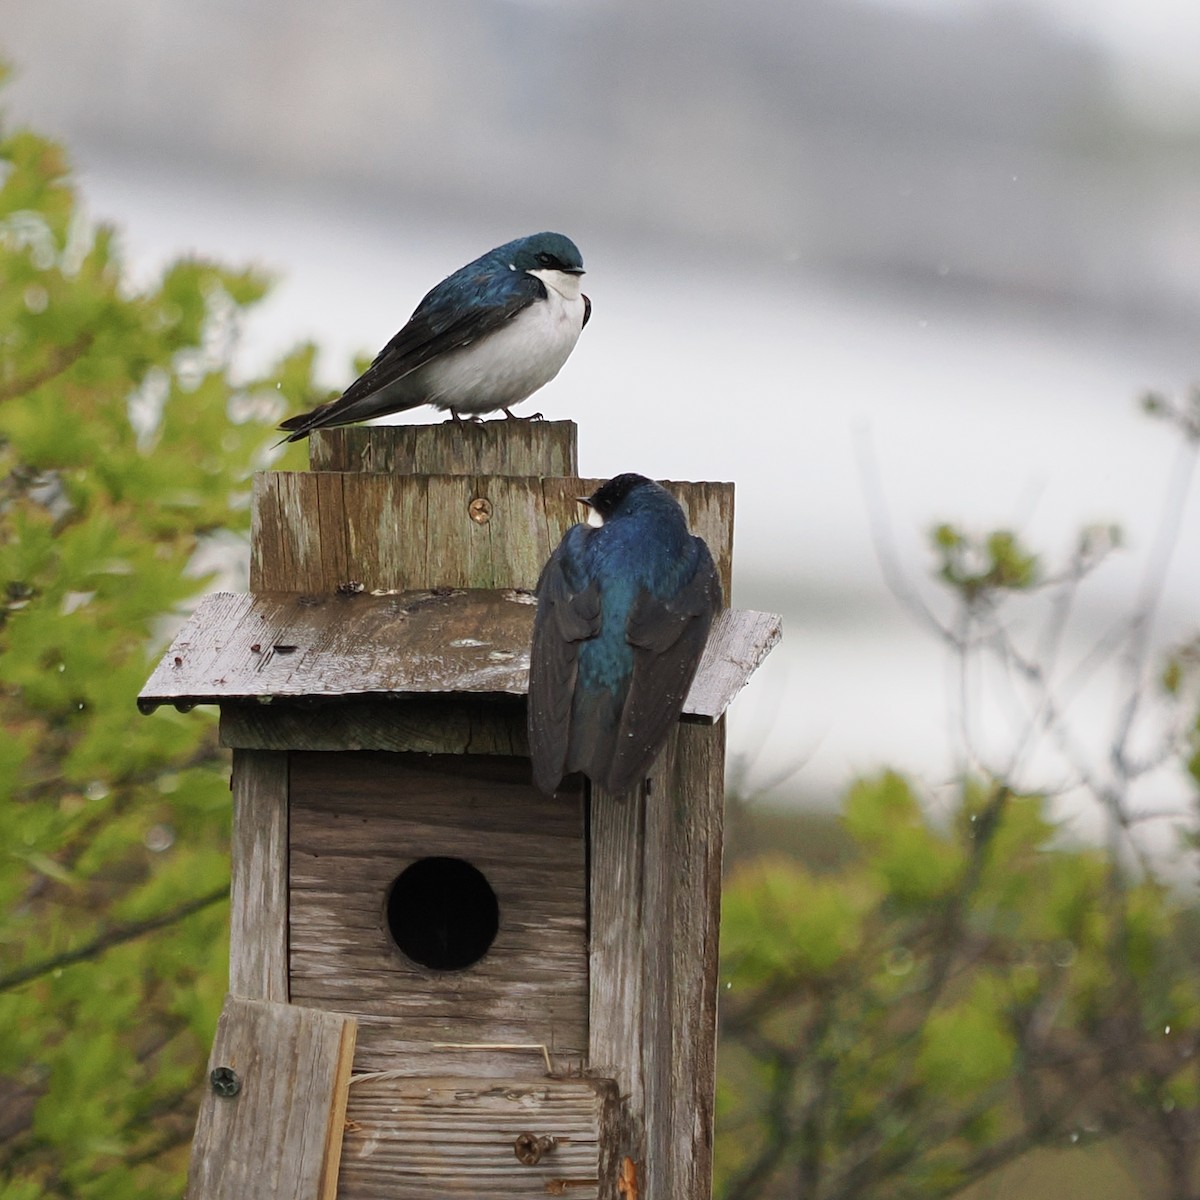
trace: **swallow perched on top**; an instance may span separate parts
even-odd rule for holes
[[[645,778],[680,713],[703,652],[712,618],[722,602],[721,584],[704,540],[690,534],[681,507],[663,487],[639,474],[621,474],[581,501],[588,506],[588,523],[573,525],[545,565],[538,583],[530,669],[528,727],[535,786],[552,795],[564,775],[579,770],[608,791],[621,793]]]
[[[590,316],[591,302],[581,291],[582,259],[576,244],[560,233],[544,232],[511,241],[492,250],[450,275],[426,294],[406,324],[379,353],[371,365],[340,397],[281,423],[288,442],[300,440],[318,428],[350,424],[427,404],[449,411],[453,419],[502,409],[511,418],[511,408],[554,378],[567,359]]]

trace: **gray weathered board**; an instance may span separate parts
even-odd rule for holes
[[[290,756],[290,1000],[355,1015],[359,1023],[356,1071],[401,1068],[413,1074],[542,1076],[545,1046],[556,1069],[578,1068],[587,1051],[587,906],[583,798],[577,790],[546,798],[529,784],[527,767],[512,760],[363,753],[295,753]],[[398,951],[385,922],[388,895],[396,878],[416,860],[443,856],[465,860],[481,872],[495,892],[500,926],[484,958],[462,970],[440,971],[420,966]],[[497,1045],[525,1047],[520,1051],[495,1049]]]
[[[350,583],[362,584],[366,591],[441,587],[533,589],[545,562],[568,528],[579,522],[582,511],[577,498],[595,490],[603,480],[571,477],[432,475],[324,472],[265,472],[254,476],[250,590],[331,593]],[[691,531],[706,540],[720,575],[726,603],[731,599],[733,488],[729,483],[663,482],[683,507]]]
[[[450,590],[445,592],[413,591],[387,595],[212,594],[206,597],[175,639],[138,698],[144,710],[166,702],[187,706],[201,703],[469,693],[520,696],[526,694],[535,599],[526,591]],[[684,709],[684,716],[710,723],[719,717],[780,637],[781,619],[772,614],[726,609],[718,614]]]
[[[283,1003],[289,1000],[287,928],[288,896],[288,754],[238,749],[233,756],[231,786],[233,797],[233,827],[231,843],[231,901],[230,992],[241,997]]]
[[[355,1037],[355,1019],[341,1014],[228,996],[220,1017],[208,1069],[228,1068],[235,1073],[240,1090],[233,1095],[219,1095],[210,1085],[202,1100],[190,1160],[187,1200],[333,1200],[337,1182]]]
[[[589,1071],[616,1079],[628,1124],[622,1144],[635,1146],[641,1197],[701,1200],[711,1193],[720,894],[723,827],[724,721],[713,726],[677,725],[646,786],[623,798],[592,789],[590,850]]]
[[[571,476],[577,473],[577,427],[574,422],[526,421],[513,422],[497,420],[449,427],[434,425],[353,426],[316,431],[309,440],[311,471],[348,471],[418,475],[437,474],[446,475]]]
[[[581,1200],[597,1200],[601,1170],[608,1170],[603,1143],[611,1143],[615,1089],[609,1081],[501,1079],[474,1082],[460,1078],[371,1078],[352,1079],[341,1171],[342,1194],[358,1200],[438,1200],[450,1196],[492,1200],[526,1200],[558,1194]],[[556,1139],[535,1165],[520,1162],[514,1145],[523,1134]]]

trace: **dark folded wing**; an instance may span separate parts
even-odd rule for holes
[[[501,275],[473,267],[473,273],[458,272],[429,292],[405,325],[378,354],[369,368],[336,399],[312,411],[283,421],[279,428],[300,433],[324,425],[335,425],[361,418],[347,413],[363,400],[385,389],[446,352],[465,347],[501,327],[529,305],[548,294],[540,280],[524,272],[505,272]],[[423,402],[419,399],[381,411],[397,411]]]
[[[537,585],[538,604],[532,639],[528,709],[528,732],[535,784],[545,793],[552,794],[563,777],[568,749],[580,643],[598,634],[600,626],[600,592],[595,580],[583,587],[578,580],[574,587],[568,577],[570,557],[585,532],[578,526],[568,534],[547,563]]]
[[[627,626],[627,639],[634,648],[634,668],[622,715],[616,746],[605,787],[612,792],[624,791],[645,777],[679,715],[703,653],[712,619],[722,601],[721,584],[708,548],[700,538],[693,539],[698,551],[696,569],[690,581],[675,596],[662,601],[643,591],[635,602]]]
[[[536,300],[546,297],[545,288],[541,281],[524,272],[511,272],[497,280],[495,273],[479,271],[473,276],[459,281],[454,290],[441,285],[426,296],[408,322],[379,353],[371,366],[345,393],[343,399],[356,399],[385,387],[442,354],[468,345],[498,328]]]

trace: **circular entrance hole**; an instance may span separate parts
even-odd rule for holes
[[[412,863],[393,882],[387,901],[387,926],[399,950],[416,962],[436,970],[458,970],[479,962],[491,945],[498,930],[499,909],[496,895],[484,875],[466,860],[449,857],[428,857]]]

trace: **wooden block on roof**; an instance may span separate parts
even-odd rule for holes
[[[260,473],[254,477],[250,591],[332,592],[354,581],[370,591],[411,589],[421,587],[534,588],[544,564],[567,530],[581,519],[578,496],[591,494],[604,480],[567,477],[450,474],[432,475],[313,471]],[[733,484],[663,481],[684,509],[690,530],[706,540],[719,572],[727,605],[731,599]]]
[[[435,474],[446,475],[574,476],[577,472],[577,425],[572,421],[494,420],[490,421],[417,425],[353,426],[315,431],[309,438],[311,471],[347,471],[415,475]]]

